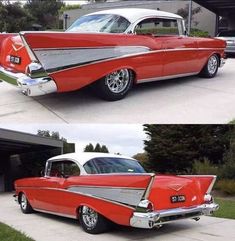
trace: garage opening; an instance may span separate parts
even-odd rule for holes
[[[193,1],[208,9],[213,12],[217,15],[217,22],[216,29],[216,33],[218,33],[224,30],[235,30],[235,1],[233,0],[195,0]]]
[[[63,141],[59,140],[56,140],[35,135],[26,133],[3,129],[0,128],[0,192],[7,192],[13,190],[13,184],[16,179],[25,177],[40,176],[40,172],[44,166],[47,159],[53,156],[58,155],[63,153]]]

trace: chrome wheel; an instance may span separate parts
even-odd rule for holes
[[[21,203],[21,208],[24,210],[26,210],[27,206],[27,199],[25,195],[26,194],[22,194],[21,196],[21,200],[20,205]]]
[[[218,59],[214,54],[213,57],[212,55],[208,61],[208,66],[207,64],[209,74],[212,75],[214,75],[216,72],[218,68]]]
[[[92,228],[94,228],[96,225],[98,220],[98,216],[97,212],[96,212],[92,209],[88,207],[84,206],[82,209],[82,217],[83,221],[87,227]]]
[[[110,91],[116,94],[118,94],[124,91],[127,87],[130,81],[130,74],[128,70],[126,69],[121,69],[123,70],[116,71],[108,75],[105,79],[105,83],[108,87]]]

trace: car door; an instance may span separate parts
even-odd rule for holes
[[[198,48],[197,41],[193,38],[185,36],[182,21],[181,19],[171,18],[158,18],[157,22],[156,33],[156,41],[161,38],[163,43],[162,47],[164,52],[163,59],[163,77],[170,76],[175,76],[187,74],[194,73],[198,71]]]
[[[156,39],[155,36],[156,24],[157,18],[153,17],[149,17],[138,21],[134,26],[132,32],[137,35],[142,36],[146,37],[144,38],[149,38],[149,42],[151,42],[152,43],[151,52],[143,57],[142,56],[140,57],[141,67],[138,68],[138,76],[141,76],[140,82],[150,81],[155,79],[156,78],[161,78],[163,73],[163,50],[162,52],[163,44],[163,40],[159,38],[160,39]]]
[[[53,162],[48,162],[47,165],[46,172],[44,177],[40,178],[38,185],[36,188],[34,195],[35,198],[34,203],[34,208],[50,212],[55,212],[56,214],[59,210],[59,203],[60,189],[61,183],[63,183],[65,179],[62,175],[62,167],[63,163],[60,161],[51,161]]]

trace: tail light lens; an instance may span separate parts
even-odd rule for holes
[[[213,202],[213,198],[210,194],[206,194],[204,197],[204,199],[205,203],[209,203]]]

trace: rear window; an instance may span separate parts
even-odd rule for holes
[[[219,36],[224,37],[235,37],[235,30],[231,30],[229,31],[222,31],[219,35]]]
[[[87,162],[84,166],[85,171],[89,174],[93,174],[112,173],[145,173],[145,171],[143,168],[137,161],[129,159],[121,158],[101,157],[97,158],[95,158]]]

